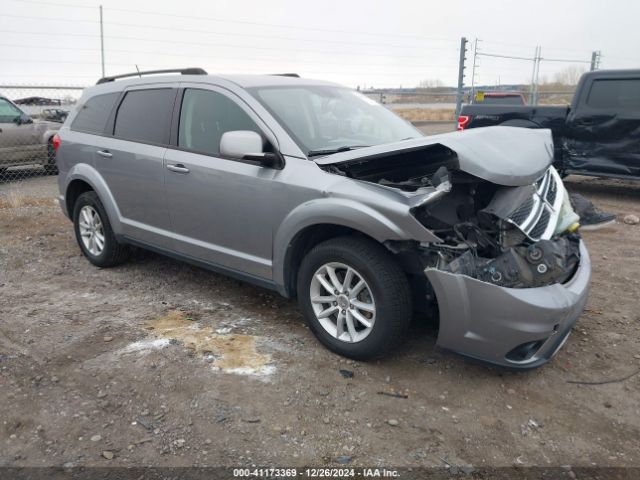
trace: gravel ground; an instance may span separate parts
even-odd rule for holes
[[[55,176],[0,185],[0,403],[3,407],[0,428],[0,465],[22,466],[63,465],[101,466],[283,465],[443,466],[447,464],[482,467],[523,465],[640,466],[640,375],[602,385],[574,384],[567,380],[595,381],[620,379],[640,369],[639,264],[640,226],[623,224],[625,214],[639,214],[640,184],[573,177],[568,180],[569,188],[589,196],[599,207],[617,213],[619,221],[611,228],[583,234],[592,255],[594,274],[589,305],[562,351],[547,365],[531,372],[513,372],[475,365],[435,348],[434,325],[416,318],[408,342],[388,359],[370,363],[348,361],[325,350],[307,329],[295,303],[271,292],[140,250],[129,263],[114,269],[93,268],[80,254],[69,222],[54,203]]]

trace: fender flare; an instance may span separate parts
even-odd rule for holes
[[[326,224],[342,226],[358,231],[372,238],[381,243],[388,240],[405,240],[413,237],[419,227],[424,235],[430,233],[416,221],[411,231],[407,231],[407,225],[403,227],[378,211],[357,201],[340,198],[330,198],[326,197],[301,204],[287,215],[274,235],[273,250],[273,280],[280,287],[285,287],[285,275],[287,255],[290,246],[297,235],[307,227]]]
[[[108,219],[115,234],[117,235],[122,234],[121,214],[114,198],[104,179],[95,168],[85,163],[80,163],[73,166],[66,176],[66,183],[64,187],[65,199],[65,203],[69,185],[76,180],[80,180],[88,184],[96,193],[100,199],[107,213]],[[73,212],[71,210],[68,215],[73,216]]]

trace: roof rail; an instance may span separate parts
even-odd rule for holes
[[[269,74],[272,76],[282,76],[287,77],[300,78],[300,75],[296,73],[278,73],[274,74]]]
[[[159,74],[170,73],[179,73],[183,75],[207,75],[207,73],[204,69],[195,67],[196,68],[171,69],[157,70],[143,71],[111,76],[104,77],[99,79],[96,84],[101,84],[114,81],[117,79],[132,77],[140,77],[143,75]]]

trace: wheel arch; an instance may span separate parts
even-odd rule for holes
[[[362,235],[384,245],[387,240],[406,240],[422,234],[427,239],[435,238],[416,221],[404,217],[408,212],[398,211],[393,213],[402,216],[395,221],[388,214],[359,202],[342,198],[333,198],[329,197],[303,203],[287,215],[281,223],[274,236],[273,259],[273,279],[280,293],[287,297],[295,296],[295,286],[296,270],[302,255],[315,245],[323,241],[336,236],[354,234]]]
[[[359,230],[348,226],[332,223],[320,223],[307,226],[298,232],[291,240],[286,249],[283,266],[283,294],[289,298],[295,297],[296,291],[297,277],[300,265],[305,256],[312,248],[321,243],[332,238],[350,235],[358,235],[377,242],[376,239]]]
[[[71,169],[67,175],[68,183],[64,189],[65,195],[65,205],[70,218],[73,220],[73,211],[75,203],[80,195],[87,191],[94,191],[98,196],[105,209],[110,223],[113,230],[116,235],[121,234],[122,230],[122,226],[120,221],[121,217],[118,207],[112,194],[106,183],[100,174],[92,167],[86,164],[77,164]]]
[[[93,187],[89,183],[82,179],[76,179],[71,181],[67,187],[66,191],[65,198],[66,207],[70,217],[72,217],[76,201],[80,195],[88,191],[95,191]]]

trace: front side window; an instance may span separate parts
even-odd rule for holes
[[[21,109],[19,109],[10,102],[3,98],[0,98],[0,123],[10,123],[14,121],[18,117],[22,115]]]
[[[168,88],[159,88],[161,89],[135,90],[127,92],[118,109],[115,122],[114,136],[127,140],[153,144],[163,144],[168,143],[168,136],[175,94],[175,90]]]
[[[120,93],[111,93],[109,94],[97,95],[92,97],[79,107],[79,110],[71,126],[71,130],[94,134],[103,134],[108,118]]]
[[[594,81],[589,92],[587,103],[588,106],[595,109],[610,110],[635,111],[640,110],[640,78],[636,79],[602,79]]]
[[[309,155],[342,148],[352,148],[382,144],[423,136],[415,128],[376,102],[357,92],[343,87],[327,86],[284,86],[282,87],[259,87],[250,89],[250,93],[271,113],[288,132],[300,147]]]
[[[185,149],[212,155],[219,155],[220,139],[225,132],[240,130],[249,130],[260,133],[259,128],[243,109],[232,100],[223,94],[214,91],[195,89],[185,89],[181,109],[178,139],[178,146]]]

